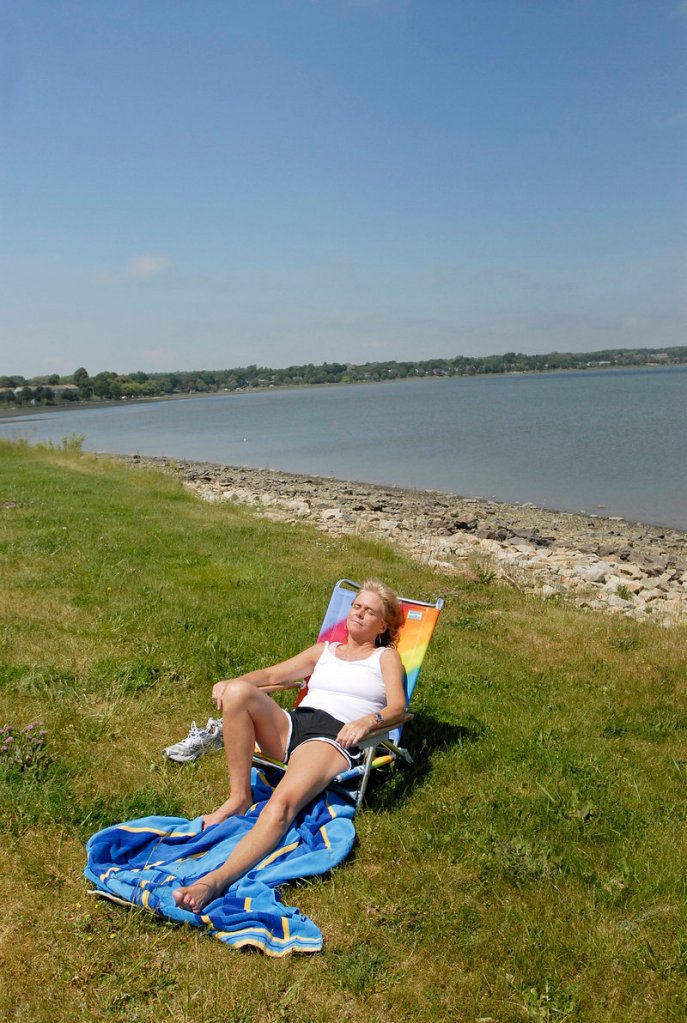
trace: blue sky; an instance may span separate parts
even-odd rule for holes
[[[687,0],[59,0],[0,1],[0,251],[1,255],[0,374],[70,373],[79,366],[123,372],[414,358],[686,344],[687,312]]]

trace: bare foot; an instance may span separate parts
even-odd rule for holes
[[[183,886],[176,890],[172,894],[175,901],[180,908],[196,914],[201,913],[204,908],[222,894],[226,887],[222,880],[213,877],[214,872],[188,886]]]
[[[230,797],[227,801],[210,814],[202,815],[202,822],[203,830],[213,825],[220,823],[230,817],[236,815],[244,815],[251,804],[249,800],[241,800]]]

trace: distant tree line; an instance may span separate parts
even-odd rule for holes
[[[687,347],[672,347],[664,349],[614,349],[585,353],[553,353],[534,355],[512,352],[498,355],[403,361],[389,360],[362,364],[332,363],[297,365],[276,369],[254,365],[224,370],[181,371],[170,373],[146,373],[141,371],[126,374],[104,371],[92,377],[83,366],[68,376],[51,375],[26,379],[20,376],[0,376],[0,401],[8,405],[53,405],[71,402],[88,402],[158,397],[179,394],[237,391],[272,387],[385,381],[395,379],[599,369],[603,368],[678,364],[687,362]]]

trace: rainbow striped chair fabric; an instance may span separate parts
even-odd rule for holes
[[[418,679],[422,663],[444,603],[441,597],[433,604],[400,596],[404,619],[397,646],[404,668],[404,684],[406,695],[406,708],[410,704]],[[399,745],[403,726],[413,716],[407,713],[402,724],[391,729],[383,729],[373,733],[359,745],[366,750],[363,764],[340,774],[334,780],[335,785],[347,785],[357,809],[363,800],[371,772],[400,758],[412,763],[410,753]],[[361,585],[349,579],[341,579],[335,584],[317,641],[342,642],[346,639],[346,620],[351,605]],[[275,766],[275,761],[256,753],[254,763]],[[307,679],[296,703],[301,699],[307,689]]]

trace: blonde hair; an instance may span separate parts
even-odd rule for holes
[[[404,620],[402,608],[398,597],[394,590],[378,579],[367,579],[361,584],[360,591],[367,591],[376,594],[383,603],[383,620],[387,627],[385,631],[377,638],[377,646],[395,647]]]

